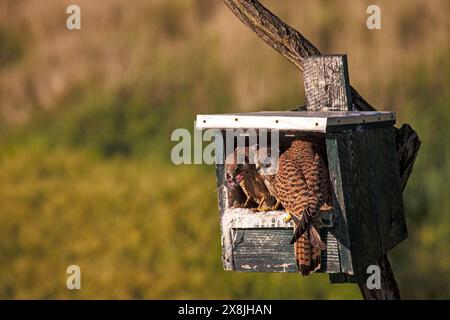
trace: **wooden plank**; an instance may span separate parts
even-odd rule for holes
[[[336,132],[355,131],[359,132],[383,127],[391,127],[396,123],[393,121],[385,121],[381,122],[366,123],[358,124],[351,124],[327,125],[326,131],[327,133]]]
[[[228,196],[227,189],[225,186],[225,168],[224,164],[226,155],[224,150],[226,135],[221,131],[217,131],[215,134],[216,158],[216,183],[218,200],[219,214],[219,220],[221,221],[227,206]],[[222,224],[220,224],[221,239],[222,253],[222,261],[224,270],[232,270],[233,267],[232,262],[232,254],[224,245],[223,239],[225,230],[222,229]]]
[[[355,274],[361,274],[365,273],[366,267],[372,264],[376,264],[382,254],[381,239],[379,228],[379,215],[384,213],[379,212],[379,207],[383,200],[383,195],[380,188],[380,177],[378,169],[379,153],[376,142],[372,137],[372,130],[361,132],[356,132],[352,133],[352,140],[354,159],[354,163],[355,181],[352,187],[356,196],[353,208],[353,212],[348,226],[350,234],[354,264]]]
[[[336,237],[339,243],[338,246],[340,261],[340,272],[353,274],[353,265],[351,251],[350,239],[347,227],[347,221],[349,213],[351,213],[353,200],[352,189],[348,190],[351,192],[344,193],[344,185],[349,185],[353,183],[351,174],[352,170],[351,161],[351,148],[349,144],[349,140],[343,139],[347,136],[341,133],[335,133],[326,135],[327,156],[330,175],[330,179],[333,195],[333,206],[335,217],[336,233]]]
[[[339,244],[336,235],[336,228],[334,227],[332,228],[322,228],[320,231],[321,237],[324,243],[326,244],[327,250],[323,251],[321,257],[321,267],[317,272],[330,273],[341,273],[340,259],[339,248]]]
[[[287,223],[284,221],[285,213],[276,211],[264,213],[260,212],[252,212],[251,210],[242,208],[227,208],[221,218],[222,242],[222,251],[227,263],[223,265],[225,270],[235,270],[235,262],[234,249],[235,236],[234,229],[250,229],[261,228],[265,229],[270,228],[280,228],[290,230],[291,238],[293,226],[292,222]]]
[[[227,255],[232,254],[229,258],[229,264],[233,266],[228,270],[234,270],[246,272],[296,272],[296,264],[292,269],[290,265],[284,269],[279,266],[292,260],[295,261],[293,246],[289,244],[293,233],[293,226],[292,222],[285,223],[284,218],[286,213],[282,211],[260,212],[253,212],[249,209],[237,208],[225,210],[224,214],[222,218],[223,248]],[[323,240],[327,246],[327,251],[322,253],[322,265],[321,272],[340,272],[338,244],[335,235],[333,221],[334,213],[327,211],[322,211],[321,215],[324,225],[328,226],[321,229],[321,235]]]
[[[292,237],[293,228],[253,228],[239,229],[241,228],[232,230],[233,248],[233,256],[234,270],[242,272],[297,272],[293,246],[289,244]],[[338,242],[334,235],[334,228],[326,228],[321,230],[321,236],[327,247],[327,250],[322,252],[322,259],[321,268],[316,272],[325,273],[340,273]]]
[[[266,112],[261,112],[230,114],[197,115],[196,125],[196,129],[260,129],[283,130],[296,130],[301,131],[323,133],[327,132],[330,126],[336,131],[340,127],[345,130],[347,125],[367,125],[371,124],[373,127],[382,126],[395,123],[396,115],[394,112],[372,112],[336,111],[330,112],[297,111],[279,112]]]
[[[349,83],[349,79],[346,55],[328,55],[324,56],[312,56],[305,59],[303,64],[304,70],[304,83],[308,110],[325,111],[344,111],[351,110],[351,92]]]
[[[380,212],[379,218],[380,232],[382,242],[383,252],[386,253],[407,238],[407,229],[404,211],[398,163],[398,155],[396,151],[394,130],[391,126],[390,128],[380,128],[373,131],[373,138],[376,142],[378,146],[378,151],[379,159],[378,164],[379,176],[384,177],[380,183],[380,188],[382,191],[382,200],[383,208]]]
[[[273,228],[269,229],[259,229],[236,229],[234,232],[234,239],[233,248],[235,270],[243,272],[296,272],[297,268],[293,250],[293,246],[289,244],[292,234],[292,229]]]

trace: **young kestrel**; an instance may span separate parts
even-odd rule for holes
[[[235,188],[241,187],[247,197],[243,207],[249,207],[250,202],[253,201],[258,204],[257,210],[263,211],[276,210],[276,200],[270,193],[267,188],[263,179],[256,169],[255,164],[251,164],[249,160],[250,151],[250,147],[237,147],[235,151],[228,156],[225,162],[226,180],[227,186],[232,190]]]

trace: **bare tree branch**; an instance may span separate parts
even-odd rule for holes
[[[286,24],[257,1],[249,0],[223,0],[233,13],[246,25],[251,29],[263,40],[274,49],[293,63],[302,71],[303,58],[313,55],[321,55],[319,50],[296,30]]]

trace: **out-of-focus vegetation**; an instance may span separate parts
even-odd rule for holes
[[[0,298],[325,298],[360,298],[355,285],[329,285],[326,275],[315,275],[307,279],[291,274],[243,274],[222,272],[216,202],[214,168],[205,166],[175,166],[170,162],[171,130],[181,127],[192,129],[196,113],[286,110],[303,103],[302,79],[297,70],[244,27],[219,0],[78,1],[82,12],[82,31],[68,31],[65,27],[67,1],[4,0],[0,4]],[[383,30],[369,31],[365,26],[367,1],[300,1],[267,1],[262,2],[300,30],[325,53],[348,53],[351,82],[377,109],[398,111],[399,123],[408,122],[417,130],[424,142],[404,197],[410,238],[391,253],[393,266],[405,298],[450,298],[450,121],[449,2],[445,0],[421,1],[380,1]],[[73,292],[66,289],[66,266],[78,264],[82,271],[82,291]]]

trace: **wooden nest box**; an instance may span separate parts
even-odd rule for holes
[[[221,160],[216,166],[222,245],[222,256],[224,269],[246,272],[297,272],[293,246],[289,244],[293,231],[293,223],[283,221],[286,213],[282,211],[256,212],[249,209],[237,208],[236,204],[242,203],[242,196],[223,187],[225,179],[224,160],[227,155],[227,139],[237,139],[242,133],[250,144],[249,132],[257,132],[262,129],[278,130],[280,152],[301,135],[313,135],[322,143],[328,166],[333,198],[333,210],[321,213],[322,221],[321,236],[327,247],[322,253],[321,272],[329,273],[331,282],[360,282],[368,266],[375,265],[384,254],[406,239],[407,235],[399,173],[399,167],[394,130],[395,112],[351,112],[351,102],[345,56],[335,56],[313,57],[305,61],[304,75],[308,110],[317,111],[262,112],[237,114],[197,115],[197,129],[217,129],[223,143],[215,155]],[[233,136],[226,134],[234,129],[241,129],[240,133]],[[331,71],[327,70],[331,60]]]

